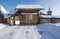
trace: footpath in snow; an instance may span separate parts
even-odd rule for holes
[[[37,28],[35,27],[37,26],[11,26],[9,27],[10,26],[6,27],[5,28],[0,30],[0,39],[40,39],[41,37],[41,35],[39,33]]]
[[[57,25],[57,27],[55,24],[47,23],[43,23],[45,24],[40,24],[36,25],[32,26],[34,25],[30,26],[32,25],[26,26],[21,26],[23,25],[19,26],[8,26],[4,25],[4,24],[0,24],[2,26],[2,25],[4,26],[2,27],[0,29],[0,39],[60,39],[60,26]]]

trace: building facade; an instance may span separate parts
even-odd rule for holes
[[[17,5],[15,9],[15,10],[14,14],[10,14],[9,13],[10,17],[4,20],[7,20],[4,22],[8,21],[6,22],[9,23],[11,25],[34,25],[44,23],[55,23],[60,20],[60,17],[56,17],[52,15],[52,12],[50,8],[49,9],[47,12],[47,14],[42,13],[41,10],[45,9],[40,5]]]
[[[32,24],[36,24],[40,23],[39,17],[39,13],[43,8],[42,9],[41,5],[18,5],[15,10],[18,10],[14,13],[16,14],[11,15],[10,19],[9,17],[9,23],[12,25],[16,25],[14,24],[21,25],[27,25]],[[24,7],[23,8],[23,6],[24,6]]]

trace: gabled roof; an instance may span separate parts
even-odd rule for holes
[[[50,15],[42,15],[39,17],[46,18],[60,18],[60,16]]]
[[[15,7],[18,9],[42,9],[44,8],[40,5],[20,5],[20,4]]]
[[[3,13],[8,13],[8,12],[1,4],[0,6],[0,11]]]
[[[40,11],[40,15],[47,15],[45,13],[41,12]]]
[[[4,14],[7,14],[8,12],[1,4],[0,6],[0,16],[3,16],[4,18]]]

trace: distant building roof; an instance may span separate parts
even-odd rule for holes
[[[60,16],[48,15],[42,15],[39,17],[48,18],[60,18]]]
[[[45,13],[41,12],[40,11],[40,15],[47,15]]]
[[[8,17],[8,14],[4,14],[4,18],[8,18],[12,16],[9,15]]]
[[[55,16],[50,15],[41,15],[41,17],[46,18],[51,18]]]
[[[17,5],[16,8],[21,9],[42,9],[44,8],[40,5]]]

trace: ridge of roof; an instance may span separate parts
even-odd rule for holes
[[[18,4],[16,7],[16,8],[21,9],[39,9],[43,8],[42,5],[22,5]]]

